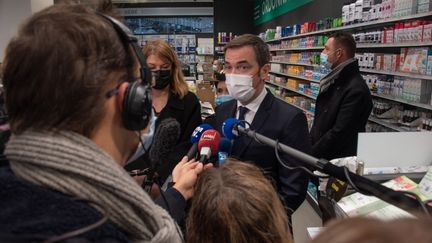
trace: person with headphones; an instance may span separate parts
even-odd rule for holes
[[[173,118],[179,122],[181,128],[180,137],[177,143],[164,161],[161,162],[157,172],[162,183],[166,180],[167,177],[171,174],[176,162],[186,155],[191,146],[190,138],[194,129],[202,123],[201,116],[201,107],[198,99],[195,94],[189,91],[183,76],[180,62],[176,54],[170,45],[164,40],[157,39],[150,41],[144,46],[143,51],[147,63],[154,77],[152,85],[153,110],[157,118],[155,126],[156,131],[163,120],[169,118]],[[126,167],[128,170],[133,169],[142,169],[150,167],[148,153],[131,162]]]
[[[117,20],[80,4],[56,4],[35,14],[23,24],[18,33],[11,41],[6,50],[3,78],[6,96],[6,103],[12,135],[1,159],[0,176],[0,242],[37,242],[49,239],[53,242],[72,238],[83,239],[87,242],[182,242],[182,236],[176,224],[167,211],[156,205],[149,196],[122,167],[140,143],[136,132],[142,130],[148,125],[152,108],[149,72],[140,48],[130,30]],[[184,159],[175,167],[175,185],[167,191],[165,197],[177,198],[185,207],[185,200],[193,194],[193,187],[198,175],[203,169],[202,164]]]

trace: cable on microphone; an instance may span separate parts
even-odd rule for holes
[[[281,151],[293,157],[302,162],[307,164],[314,169],[343,181],[348,181],[354,189],[363,194],[375,196],[386,202],[406,210],[422,210],[429,216],[429,210],[432,211],[432,207],[427,203],[422,202],[418,197],[407,196],[407,192],[396,191],[361,176],[348,171],[346,167],[337,166],[324,159],[319,159],[309,155],[269,138],[243,126],[239,126],[239,122],[232,118],[228,118],[223,124],[222,130],[223,130],[225,134],[234,138],[238,136],[238,132],[244,134],[264,144],[275,148],[276,151]]]

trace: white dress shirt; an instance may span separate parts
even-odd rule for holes
[[[252,124],[252,122],[259,108],[267,93],[267,91],[265,87],[264,87],[260,94],[252,101],[244,107],[248,108],[249,111],[245,114],[245,120],[250,124]],[[238,100],[237,103],[236,118],[240,117],[239,116],[239,107],[244,105],[242,105]]]

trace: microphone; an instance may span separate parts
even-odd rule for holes
[[[216,156],[219,147],[220,141],[220,136],[219,132],[213,129],[209,129],[202,134],[201,138],[198,143],[198,148],[200,152],[200,157],[199,161],[203,163],[207,163],[211,156]]]
[[[165,163],[169,153],[172,151],[174,147],[177,143],[180,137],[181,130],[179,122],[172,118],[169,118],[162,120],[157,129],[154,136],[153,143],[149,151],[149,155],[150,167],[143,170],[146,176],[143,185],[145,191],[150,192],[153,184],[155,180],[159,183],[157,180],[157,171],[160,164]],[[140,174],[140,172],[137,173]]]
[[[388,203],[408,211],[413,210],[424,212],[425,209],[432,213],[432,207],[426,204],[423,204],[413,197],[406,195],[406,192],[396,191],[391,189],[371,180],[351,172],[345,167],[337,166],[324,159],[318,159],[286,145],[278,143],[274,140],[243,126],[243,122],[233,118],[228,118],[223,124],[222,129],[227,138],[237,138],[239,133],[244,134],[258,142],[269,146],[275,148],[277,147],[278,151],[285,153],[314,169],[346,182],[349,182],[354,189],[362,194],[375,196]],[[282,165],[285,165],[281,162]]]
[[[198,153],[198,143],[203,133],[208,130],[213,128],[211,125],[204,123],[197,127],[196,127],[191,136],[191,140],[192,145],[187,154],[188,160],[195,158],[197,153]]]
[[[225,137],[222,137],[220,141],[220,144],[218,154],[218,164],[219,166],[222,165],[229,156],[231,152],[232,146],[232,141]]]
[[[173,147],[177,144],[180,137],[181,130],[179,122],[173,118],[166,118],[160,122],[158,128],[155,133],[153,143],[149,151],[149,159],[151,163],[152,167],[158,167],[164,159],[166,159],[168,155],[173,149]]]
[[[244,124],[241,121],[235,118],[227,118],[223,123],[222,128],[222,132],[225,137],[231,140],[237,138],[239,135],[238,131],[236,129],[232,129],[240,124]]]

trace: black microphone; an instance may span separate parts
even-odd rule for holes
[[[173,118],[167,118],[162,120],[157,129],[154,136],[153,143],[149,151],[149,157],[152,167],[156,167],[156,168],[160,165],[162,161],[166,159],[168,154],[173,150],[173,148],[178,142],[180,136],[181,130],[179,122]]]
[[[168,154],[172,151],[174,147],[178,142],[180,135],[181,130],[179,122],[172,118],[167,118],[162,120],[157,129],[154,136],[153,143],[149,151],[149,155],[150,167],[144,170],[146,175],[145,181],[143,185],[144,189],[150,193],[151,187],[155,180],[158,182],[158,177],[157,173],[158,171],[158,167],[163,163],[167,163]]]
[[[423,212],[426,207],[429,212],[432,212],[432,208],[428,205],[422,205],[417,199],[407,196],[405,192],[396,191],[382,185],[366,178],[351,172],[345,167],[337,166],[324,159],[318,159],[286,145],[279,143],[272,139],[258,133],[244,126],[244,122],[234,118],[229,118],[223,122],[222,130],[225,136],[230,139],[238,138],[239,133],[244,134],[253,139],[261,143],[277,149],[279,151],[289,155],[306,164],[312,168],[346,182],[350,182],[354,189],[363,194],[376,196],[382,200],[405,210],[414,210]]]

